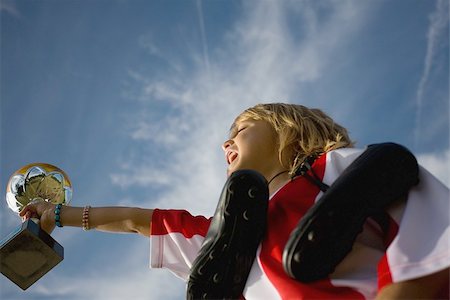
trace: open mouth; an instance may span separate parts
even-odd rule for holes
[[[226,156],[227,163],[230,164],[237,158],[238,154],[236,152],[232,151],[227,151]]]

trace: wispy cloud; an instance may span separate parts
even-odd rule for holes
[[[196,3],[197,11],[198,15],[199,25],[201,36],[202,45],[203,53],[203,58],[205,67],[208,74],[210,73],[210,68],[209,55],[208,44],[206,34],[204,19],[203,15],[202,0],[197,0]]]
[[[141,84],[140,91],[132,93],[141,101],[144,113],[127,125],[131,129],[130,137],[140,142],[144,152],[170,144],[170,151],[164,151],[168,164],[163,168],[153,162],[139,163],[139,167],[126,169],[122,175],[113,174],[114,184],[123,184],[124,180],[118,180],[119,176],[127,177],[126,186],[142,185],[141,177],[156,180],[155,175],[173,179],[173,187],[163,194],[160,200],[149,204],[190,208],[198,213],[211,213],[225,178],[225,165],[220,146],[234,117],[242,110],[257,103],[267,101],[287,101],[298,98],[298,87],[300,83],[318,80],[333,61],[333,52],[346,46],[368,12],[367,4],[356,2],[333,2],[326,17],[318,24],[319,7],[313,2],[295,2],[259,1],[244,4],[244,12],[227,34],[222,45],[207,53],[206,40],[202,39],[205,60],[187,74],[182,72],[158,81],[151,81],[141,74],[137,77]],[[300,39],[293,39],[292,31],[298,29],[289,27],[285,20],[292,13],[303,21],[305,36]],[[150,111],[162,103],[166,106],[166,114],[156,120]],[[194,197],[183,197],[180,195],[195,195],[201,185],[202,193]],[[203,65],[210,59],[210,73]],[[197,6],[202,29],[201,6]],[[144,177],[143,170],[153,175]],[[195,61],[197,53],[192,53],[191,58]],[[307,16],[303,13],[303,8],[308,11]]]
[[[424,96],[426,92],[428,82],[431,70],[434,66],[440,64],[436,60],[440,44],[442,40],[448,42],[449,11],[449,4],[448,0],[438,0],[436,3],[436,9],[430,16],[430,23],[427,35],[427,45],[424,63],[424,68],[419,83],[416,94],[416,114],[414,138],[414,144],[416,148],[418,145],[421,131],[422,121],[422,109]]]

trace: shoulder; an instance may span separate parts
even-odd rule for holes
[[[325,171],[323,179],[323,182],[330,185],[352,162],[364,152],[364,149],[356,148],[340,148],[326,153],[325,166]]]

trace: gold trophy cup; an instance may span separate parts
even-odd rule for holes
[[[37,219],[29,219],[24,222],[0,242],[0,263],[1,273],[7,277],[21,288],[25,290],[63,260],[64,248],[40,227]],[[18,214],[29,202],[40,201],[46,201],[55,204],[67,205],[72,197],[72,185],[66,173],[53,165],[42,163],[33,163],[25,166],[14,172],[7,183],[6,192],[6,198],[9,208]]]

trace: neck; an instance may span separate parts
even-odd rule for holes
[[[289,172],[288,170],[284,170],[272,176],[270,180],[268,182],[269,192],[270,196],[271,196],[288,181],[289,181],[290,177],[288,173]]]

